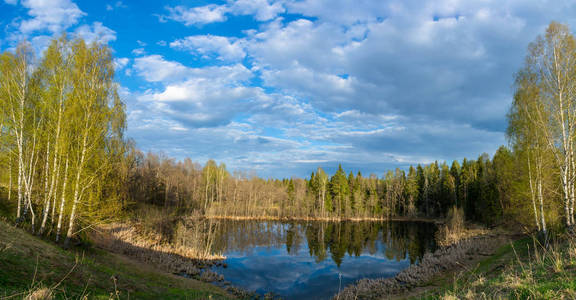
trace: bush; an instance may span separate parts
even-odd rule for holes
[[[159,235],[164,243],[171,241],[176,223],[176,218],[173,210],[169,208],[159,207],[152,205],[141,205],[135,210],[133,220],[142,227],[139,229],[144,233],[153,233]]]
[[[466,236],[465,222],[464,213],[463,209],[455,206],[449,209],[446,219],[446,223],[440,227],[436,234],[436,239],[439,245],[444,246],[448,246],[456,243]]]

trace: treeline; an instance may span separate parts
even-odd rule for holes
[[[274,179],[267,180],[241,173],[230,174],[224,164],[217,165],[213,160],[202,166],[187,159],[181,162],[151,153],[136,153],[136,163],[130,178],[130,193],[134,201],[163,206],[176,207],[184,211],[201,210],[210,216],[229,217],[323,218],[361,218],[414,217],[442,217],[454,205],[464,207],[469,219],[493,224],[512,205],[509,190],[510,175],[514,164],[512,153],[502,146],[492,160],[485,154],[475,160],[454,161],[451,165],[436,162],[426,165],[410,166],[407,172],[401,169],[390,171],[382,177],[374,175],[364,176],[360,173],[347,173],[340,167],[334,175],[329,176],[320,168],[308,178]]]
[[[24,42],[13,52],[6,51],[0,55],[0,154],[2,187],[9,206],[14,208],[14,216],[17,224],[26,224],[33,233],[53,235],[57,241],[65,234],[67,242],[85,227],[100,221],[122,207],[123,191],[122,165],[126,163],[125,154],[128,146],[124,139],[125,117],[124,106],[117,95],[111,51],[107,47],[96,44],[88,45],[81,39],[71,41],[64,37],[53,40],[40,59],[36,59],[32,47]]]

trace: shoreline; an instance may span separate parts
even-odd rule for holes
[[[436,288],[430,283],[436,279],[440,279],[449,274],[454,274],[459,271],[465,270],[470,266],[474,265],[485,259],[493,257],[498,249],[513,240],[509,235],[503,235],[493,232],[470,237],[448,246],[439,247],[436,251],[425,254],[422,260],[419,264],[412,265],[392,277],[371,279],[361,279],[347,286],[331,299],[380,299],[384,297],[393,298],[402,298],[420,295],[424,292]]]
[[[372,217],[344,217],[346,218],[338,217],[289,217],[267,216],[202,216],[201,218],[216,220],[224,220],[247,221],[312,221],[335,222],[351,221],[352,222],[383,222],[387,221],[410,222],[425,222],[437,224],[444,224],[444,218],[407,217],[374,218]],[[197,218],[199,217],[182,217],[185,218]]]

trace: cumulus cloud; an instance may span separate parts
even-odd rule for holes
[[[256,20],[261,21],[266,21],[274,19],[276,16],[285,12],[285,9],[281,1],[255,0],[237,0],[235,1],[229,1],[229,9],[230,13],[237,15],[253,15]]]
[[[198,35],[196,36],[190,36],[183,39],[180,39],[170,43],[171,48],[179,49],[189,51],[190,53],[208,58],[216,57],[218,59],[226,61],[233,61],[242,60],[246,54],[244,51],[241,40],[229,38],[221,36],[205,35]]]
[[[74,38],[79,37],[84,39],[89,43],[95,42],[106,44],[112,41],[116,40],[116,32],[97,21],[90,24],[81,23],[82,18],[87,15],[72,0],[56,0],[52,1],[36,0],[22,0],[5,2],[14,5],[18,5],[23,8],[26,13],[21,16],[15,17],[5,28],[4,42],[12,47],[8,49],[14,49],[16,44],[25,40],[29,42],[39,56],[48,46],[51,40],[63,33],[67,33],[69,36]]]
[[[158,90],[150,90],[140,96],[140,100],[148,103],[153,109],[164,112],[167,116],[188,126],[195,127],[218,126],[230,123],[235,115],[252,110],[253,102],[257,101],[264,94],[260,88],[244,86],[254,75],[242,64],[196,68],[187,67],[177,62],[167,60],[158,55],[151,55],[135,59],[134,68],[139,76],[143,77],[147,82],[158,82],[162,84],[162,88]]]
[[[219,80],[224,82],[235,83],[248,80],[252,75],[251,71],[241,64],[222,66],[211,66],[200,68],[193,68],[187,67],[180,63],[175,61],[166,60],[162,55],[149,55],[137,58],[136,57],[134,67],[145,80],[151,82],[162,82],[167,83],[180,81],[184,81],[191,78],[204,78],[212,80]]]
[[[226,11],[226,7],[222,5],[215,5],[213,4],[209,5],[189,8],[182,6],[168,7],[169,15],[161,16],[160,19],[161,21],[170,20],[180,22],[187,26],[191,26],[193,25],[197,26],[217,22],[222,22],[227,20],[225,15]]]
[[[131,59],[123,57],[125,58],[115,58],[114,61],[114,65],[115,69],[117,72],[122,70],[126,68],[130,61],[130,60]]]
[[[188,70],[185,66],[178,62],[170,61],[165,60],[161,55],[148,55],[150,56],[140,57],[135,59],[134,68],[146,81],[153,82],[168,81],[181,80],[187,74]]]
[[[22,33],[27,34],[37,31],[49,31],[53,33],[57,33],[66,28],[77,23],[79,19],[86,14],[80,10],[77,5],[69,0],[57,0],[53,1],[35,0],[21,0],[21,5],[28,9],[28,15],[32,18],[22,20],[19,25],[19,29]]]
[[[227,21],[227,15],[252,15],[257,21],[268,21],[274,19],[278,15],[286,11],[281,1],[257,0],[230,0],[227,4],[219,5],[211,4],[203,6],[191,7],[180,6],[170,7],[166,7],[170,14],[160,16],[161,21],[171,20],[180,22],[187,26],[200,26],[211,23],[222,22]]]
[[[513,74],[521,64],[528,42],[541,32],[550,17],[562,18],[569,11],[574,11],[574,7],[567,4],[546,8],[547,4],[512,1],[502,5],[495,2],[468,1],[464,2],[444,1],[423,3],[419,1],[364,1],[360,3],[345,1],[286,1],[287,12],[304,15],[315,19],[299,19],[289,22],[273,22],[249,36],[247,55],[253,58],[262,75],[265,84],[308,99],[318,108],[329,111],[357,110],[370,113],[390,112],[416,118],[427,115],[433,119],[444,118],[481,128],[503,132],[505,120],[504,116],[511,99],[510,94]],[[551,12],[545,18],[540,13],[543,9]],[[474,110],[470,107],[483,108]]]
[[[98,42],[96,43],[106,44],[112,41],[116,41],[116,32],[113,30],[105,26],[100,22],[95,22],[91,25],[83,25],[78,27],[74,32],[76,36],[84,39],[87,43]]]

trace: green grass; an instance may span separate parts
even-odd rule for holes
[[[47,241],[0,221],[0,298],[11,296],[15,299],[21,299],[31,291],[41,288],[49,288],[53,293],[56,299],[76,299],[85,296],[89,299],[211,299],[229,299],[233,298],[217,286],[191,279],[163,273],[144,264],[135,262],[125,257],[94,248],[65,250],[51,242]]]
[[[524,238],[501,247],[497,250],[495,254],[481,261],[473,268],[454,275],[441,286],[434,291],[419,297],[425,299],[576,299],[576,293],[576,240],[566,239],[553,243],[547,248],[542,247],[538,242],[531,238]]]

